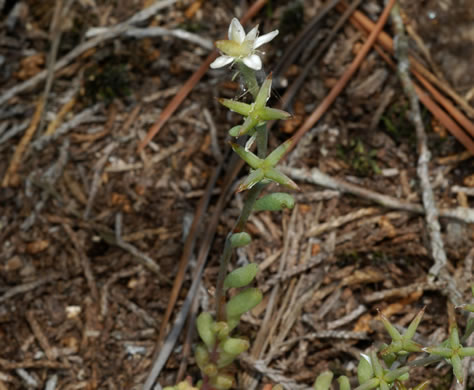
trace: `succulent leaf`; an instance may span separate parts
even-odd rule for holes
[[[205,344],[208,348],[212,348],[214,346],[216,338],[215,331],[214,333],[213,328],[214,320],[209,312],[202,312],[197,318],[196,323],[197,329],[200,337]]]
[[[258,264],[252,263],[245,266],[236,269],[227,275],[224,281],[224,288],[238,288],[246,286],[254,279],[258,271]]]
[[[268,194],[257,200],[254,206],[254,211],[280,211],[284,209],[292,209],[295,203],[294,198],[290,194],[277,192],[277,193]]]
[[[230,241],[232,248],[239,248],[248,245],[251,241],[251,235],[246,232],[242,232],[238,233],[235,233],[231,235]]]
[[[261,291],[256,288],[249,288],[241,292],[240,292],[232,298],[229,301],[226,306],[226,311],[228,318],[234,318],[239,317],[243,314],[249,311],[259,304],[263,297]]]
[[[333,373],[330,371],[324,371],[324,372],[318,375],[314,384],[314,390],[327,390],[330,388],[333,377]]]

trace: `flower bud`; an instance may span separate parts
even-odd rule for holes
[[[263,297],[261,291],[255,288],[249,288],[235,295],[227,304],[226,307],[227,318],[236,318],[240,317],[243,313],[248,312],[260,303]]]
[[[224,281],[224,288],[228,289],[229,288],[238,288],[246,286],[254,279],[258,271],[258,267],[256,263],[252,263],[245,266],[236,269],[227,275]]]
[[[221,321],[219,322],[214,323],[213,330],[216,334],[218,339],[221,341],[226,338],[227,338],[230,332],[229,326],[227,322]]]
[[[202,340],[207,346],[208,348],[212,348],[215,343],[215,334],[213,331],[213,327],[214,321],[210,313],[206,312],[202,312],[198,317],[196,321],[196,324],[199,335]]]
[[[231,247],[234,248],[239,248],[248,245],[251,241],[251,237],[248,233],[244,232],[239,232],[241,233],[234,233],[230,238]]]
[[[213,377],[217,375],[218,371],[218,369],[216,365],[212,363],[208,363],[204,368],[202,371],[204,375],[206,375],[210,377]]]
[[[272,193],[264,196],[256,201],[254,208],[255,211],[280,211],[286,208],[291,209],[293,208],[295,203],[294,198],[290,194],[286,193]]]
[[[315,390],[327,390],[330,388],[333,377],[333,373],[330,371],[325,371],[319,375],[318,376],[313,386]]]

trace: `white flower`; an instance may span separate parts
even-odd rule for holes
[[[216,42],[216,46],[223,54],[216,59],[210,66],[213,69],[223,67],[236,61],[242,61],[246,66],[255,70],[260,70],[262,67],[262,62],[256,49],[270,41],[278,35],[278,29],[259,37],[258,34],[258,26],[254,27],[247,35],[238,19],[233,18],[229,27],[228,36],[229,40],[220,40]]]

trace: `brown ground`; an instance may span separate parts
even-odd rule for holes
[[[63,67],[54,80],[43,117],[14,174],[0,192],[0,389],[44,388],[57,377],[57,389],[139,389],[149,371],[159,331],[186,236],[199,201],[217,162],[209,130],[215,123],[220,151],[227,154],[226,131],[239,120],[217,104],[217,96],[236,97],[240,88],[224,70],[209,71],[145,151],[137,154],[138,144],[182,83],[199,67],[209,50],[171,36],[142,39],[121,38],[102,44]],[[424,218],[409,212],[385,208],[364,199],[300,182],[297,207],[291,212],[254,215],[247,229],[254,235],[252,245],[238,253],[238,260],[265,264],[256,283],[270,296],[270,284],[283,261],[285,271],[313,260],[314,266],[282,281],[278,290],[276,310],[286,314],[272,339],[269,366],[298,383],[310,384],[318,373],[329,367],[339,374],[355,375],[356,358],[372,344],[389,341],[377,317],[377,307],[399,325],[404,327],[424,305],[427,310],[418,333],[428,345],[443,339],[448,331],[448,290],[445,284],[425,284],[432,263]],[[294,168],[317,168],[329,175],[372,190],[415,203],[422,202],[416,174],[416,134],[407,116],[409,107],[397,77],[373,51],[315,129],[311,130],[288,159]],[[54,2],[23,1],[16,19],[11,16],[15,1],[5,1],[0,29],[0,94],[45,69]],[[444,2],[424,21],[432,1],[405,8],[433,58],[438,73],[469,100],[473,86],[473,35],[458,22],[432,22],[450,16],[443,14]],[[271,148],[289,137],[329,91],[351,61],[362,36],[347,22],[296,96],[290,109],[295,118],[274,128],[270,141]],[[423,108],[432,157],[430,173],[439,207],[473,206],[473,199],[453,192],[453,186],[474,187],[473,161],[458,142]],[[211,41],[225,36],[230,17],[247,2],[186,0],[161,10],[149,25],[185,29]],[[152,1],[77,0],[63,23],[63,33],[57,58],[61,58],[79,44],[90,27],[110,26],[127,19]],[[253,19],[265,33],[279,27],[281,32],[275,44],[266,46],[265,68],[270,71],[303,27],[322,8],[323,1],[307,0],[300,2],[273,1]],[[0,108],[0,175],[2,179],[44,92],[44,82],[10,100]],[[449,262],[447,269],[464,301],[468,301],[473,262],[465,259],[474,241],[474,227],[457,220],[440,220]],[[220,253],[224,238],[241,208],[242,197],[232,195],[222,215],[204,273],[201,306],[211,305]],[[87,109],[86,119],[45,145],[38,142],[62,107],[75,98],[59,127]],[[413,384],[429,377],[435,389],[448,389],[453,379],[448,365],[413,370]],[[263,304],[245,317],[240,331],[253,339],[261,328],[265,308]],[[183,351],[176,347],[158,381],[165,386],[174,383]],[[224,180],[220,177],[196,240],[198,250]],[[341,15],[332,9],[314,36],[322,41]],[[289,84],[298,76],[311,54],[303,55],[282,76]],[[376,21],[384,2],[366,1],[362,10]],[[192,267],[187,273],[176,311],[180,308],[192,278]],[[158,274],[143,264],[142,256],[148,256],[161,268]],[[441,25],[443,34],[458,37],[455,44],[436,38]],[[362,210],[367,212],[343,223],[338,218]],[[198,374],[191,356],[187,372],[196,378]],[[24,129],[8,139],[5,135],[17,125]],[[384,291],[406,286],[419,287],[388,294]],[[467,27],[473,16],[466,11],[461,22]],[[118,215],[121,220],[121,240],[117,240]],[[461,329],[467,318],[456,312]],[[275,90],[274,105],[285,89]],[[256,374],[247,363],[240,370]],[[331,227],[323,224],[334,220],[341,223]],[[474,10],[465,0],[465,10]],[[177,345],[185,341],[185,330]]]

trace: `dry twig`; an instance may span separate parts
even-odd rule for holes
[[[160,10],[173,4],[178,0],[164,0],[160,1],[157,1],[151,6],[139,12],[126,21],[111,28],[105,33],[89,40],[79,45],[66,55],[56,62],[53,68],[55,72],[64,67],[81,55],[96,47],[102,43],[120,36],[123,32],[128,30],[131,26],[144,21],[155,15]],[[0,106],[16,95],[36,86],[47,78],[48,70],[44,70],[22,83],[16,85],[5,92],[0,97]]]
[[[41,97],[37,104],[36,110],[31,122],[26,132],[20,141],[16,149],[4,176],[1,185],[3,187],[7,187],[16,183],[15,179],[17,171],[21,162],[22,157],[26,149],[38,127],[41,117],[43,110],[44,103],[44,99]]]
[[[291,150],[306,132],[314,126],[316,122],[320,119],[345,87],[360,65],[373,45],[383,27],[396,0],[389,0],[375,27],[368,38],[364,43],[357,55],[341,77],[328,94],[297,131],[294,136],[294,141],[287,153]]]
[[[387,195],[381,194],[342,180],[333,178],[325,174],[315,167],[310,170],[282,167],[281,170],[293,179],[307,182],[335,190],[345,193],[349,193],[363,198],[371,200],[385,207],[401,210],[408,211],[419,214],[424,214],[424,209],[422,205],[410,203]],[[441,217],[452,218],[467,223],[474,223],[474,210],[470,208],[457,207],[452,209],[442,209],[438,212]]]
[[[418,155],[419,153],[417,172],[419,178],[427,227],[429,232],[432,256],[435,263],[431,268],[429,273],[431,278],[436,277],[445,266],[447,262],[447,257],[444,248],[444,244],[441,235],[439,220],[439,214],[429,177],[429,163],[431,154],[427,145],[427,137],[424,127],[417,95],[410,77],[410,63],[408,57],[408,41],[405,34],[403,21],[400,14],[399,6],[395,5],[392,10],[392,17],[397,35],[395,41],[398,44],[395,50],[398,60],[398,73],[402,83],[405,93],[410,101],[411,111],[411,118],[416,130]]]

